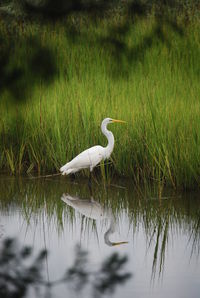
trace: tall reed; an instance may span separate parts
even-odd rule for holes
[[[200,87],[199,80],[200,50],[199,22],[196,20],[185,27],[183,36],[179,35],[165,25],[163,29],[167,36],[169,44],[163,42],[156,37],[148,48],[143,42],[144,37],[152,34],[155,24],[154,16],[130,26],[127,36],[120,35],[117,40],[125,46],[125,50],[117,52],[115,48],[106,41],[110,28],[115,28],[118,20],[103,20],[95,25],[81,24],[78,33],[73,38],[73,33],[69,34],[64,25],[49,26],[45,25],[39,28],[35,25],[27,25],[23,30],[18,28],[12,52],[12,58],[7,68],[17,66],[25,72],[24,81],[17,85],[15,91],[20,93],[19,87],[29,84],[24,95],[25,101],[13,100],[13,94],[8,90],[2,91],[0,105],[0,168],[2,172],[19,173],[46,173],[58,171],[59,167],[83,150],[95,144],[105,145],[106,141],[100,130],[100,125],[103,118],[110,117],[126,120],[128,124],[124,126],[118,125],[109,126],[115,136],[116,143],[112,158],[113,165],[106,169],[106,174],[131,177],[136,183],[147,180],[157,181],[160,185],[165,184],[175,187],[198,187],[200,182],[200,123],[199,119],[200,111]],[[49,48],[53,54],[51,63],[57,70],[53,80],[47,85],[44,79],[34,75],[26,65],[26,60],[33,56],[35,49],[23,42],[35,37],[44,48]],[[2,24],[1,35],[7,34]],[[13,41],[13,37],[4,36],[9,42]],[[104,173],[99,167],[98,173]]]

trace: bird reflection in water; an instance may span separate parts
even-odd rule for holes
[[[69,206],[70,206],[77,211],[88,218],[95,220],[99,220],[108,219],[110,220],[110,225],[107,231],[105,232],[104,237],[104,242],[109,246],[115,246],[128,243],[127,241],[115,242],[110,241],[110,236],[115,232],[116,228],[116,224],[115,219],[111,210],[112,209],[107,209],[103,207],[100,203],[96,202],[92,197],[90,200],[85,200],[81,199],[78,197],[72,196],[68,194],[63,194],[61,198],[61,200],[67,204]]]

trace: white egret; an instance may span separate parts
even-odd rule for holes
[[[77,197],[73,197],[67,194],[63,194],[61,198],[61,200],[67,204],[69,206],[70,206],[80,213],[87,217],[96,220],[110,219],[110,225],[108,229],[104,234],[104,242],[109,246],[114,246],[129,243],[125,241],[121,242],[111,242],[110,239],[110,235],[114,233],[115,231],[115,226],[116,226],[115,222],[111,209],[107,209],[103,208],[98,202],[96,202],[92,197],[91,200],[83,200]]]
[[[60,168],[62,175],[67,175],[71,173],[74,173],[82,169],[86,168],[90,168],[90,173],[92,172],[93,168],[103,160],[108,159],[110,156],[114,148],[114,137],[112,132],[107,129],[107,125],[111,123],[115,123],[117,122],[122,123],[126,123],[125,121],[113,119],[111,118],[105,118],[102,122],[101,127],[102,133],[107,137],[108,143],[106,147],[103,147],[99,145],[94,146],[84,151]]]

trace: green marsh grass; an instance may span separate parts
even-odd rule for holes
[[[35,25],[28,25],[23,29],[17,28],[17,38],[12,37],[14,44],[13,55],[10,67],[17,65],[25,70],[26,80],[33,81],[34,88],[26,90],[24,102],[15,102],[7,89],[1,94],[0,109],[0,171],[15,174],[40,174],[57,172],[62,165],[86,148],[96,144],[106,145],[106,138],[101,134],[100,125],[103,118],[108,117],[126,120],[128,125],[115,124],[108,126],[114,133],[116,142],[114,151],[112,155],[112,165],[97,168],[97,172],[105,179],[114,175],[129,177],[136,183],[144,182],[148,180],[158,183],[161,189],[166,184],[173,187],[194,188],[198,187],[200,183],[200,91],[199,77],[200,57],[200,23],[196,20],[185,27],[183,36],[178,35],[165,25],[163,29],[170,41],[170,46],[156,38],[148,49],[141,43],[144,37],[152,32],[155,22],[152,16],[131,26],[127,35],[116,37],[126,44],[126,51],[116,56],[114,48],[106,43],[99,43],[99,36],[106,38],[111,26],[115,27],[119,20],[103,20],[95,25],[81,24],[80,33],[74,39],[68,35],[65,27],[61,25],[50,26],[46,25],[39,28]],[[34,83],[35,78],[26,67],[25,62],[26,57],[33,54],[30,46],[22,42],[31,36],[36,36],[42,45],[51,49],[58,70],[54,79],[48,86],[42,79]],[[0,34],[6,34],[6,30],[2,24]],[[86,170],[79,175],[88,175]]]

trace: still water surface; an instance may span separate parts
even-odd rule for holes
[[[151,188],[139,189],[130,184],[118,181],[113,185],[105,187],[102,183],[93,185],[92,193],[89,189],[86,181],[77,180],[77,183],[73,183],[67,178],[42,180],[20,179],[0,177],[0,239],[1,247],[6,238],[16,238],[18,247],[28,245],[32,247],[34,252],[32,258],[44,248],[48,250],[49,254],[44,260],[42,270],[46,285],[41,286],[40,292],[41,296],[61,298],[66,297],[124,297],[148,298],[153,297],[200,298],[200,197],[198,193],[178,194],[166,189],[159,200],[157,190]],[[28,288],[27,297],[37,297],[36,293],[32,286]],[[67,270],[68,278],[63,279]],[[51,287],[46,286],[50,281]]]

